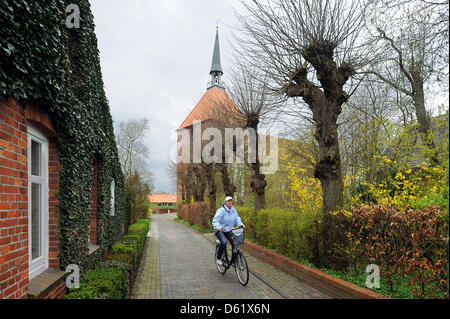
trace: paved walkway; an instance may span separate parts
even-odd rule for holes
[[[223,276],[217,271],[214,259],[214,234],[202,234],[193,229],[173,220],[177,214],[156,215],[152,215],[151,228],[145,245],[143,257],[131,297],[137,299],[152,299],[169,298],[182,299],[211,298],[230,299],[234,298],[243,299],[278,299],[331,298],[294,277],[288,275],[250,255],[245,254],[251,271],[248,285],[244,288],[239,282],[232,267]]]

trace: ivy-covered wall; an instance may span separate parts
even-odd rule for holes
[[[88,0],[0,0],[0,96],[6,100],[14,98],[22,105],[31,104],[39,107],[49,114],[58,135],[57,145],[60,164],[59,210],[60,220],[59,230],[61,267],[65,268],[69,264],[79,264],[83,271],[92,264],[93,260],[87,256],[88,248],[91,192],[93,173],[92,159],[96,158],[98,162],[97,244],[103,248],[95,255],[100,256],[107,247],[120,239],[125,213],[125,201],[122,175],[114,136],[113,123],[104,89],[100,64],[94,20]],[[80,10],[80,28],[66,28],[66,7],[70,4],[77,4]],[[115,184],[115,215],[110,217],[111,205],[111,183],[114,178]]]

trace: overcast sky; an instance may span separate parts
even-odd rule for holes
[[[165,168],[171,153],[175,155],[176,143],[175,131],[206,91],[206,85],[210,78],[209,72],[211,65],[216,27],[217,16],[219,16],[219,31],[222,67],[225,81],[227,70],[232,54],[229,41],[231,37],[231,28],[238,25],[232,9],[238,7],[237,0],[168,0],[160,1],[146,0],[90,0],[95,20],[104,84],[112,115],[115,124],[123,120],[148,118],[151,126],[146,138],[150,153],[149,166],[155,176],[155,191],[175,192],[175,186],[171,183]]]
[[[206,91],[206,85],[210,78],[209,72],[211,65],[215,36],[217,16],[219,16],[219,26],[221,59],[225,83],[233,54],[230,42],[233,32],[238,25],[233,8],[240,10],[239,0],[90,0],[95,20],[104,83],[114,123],[131,119],[147,118],[151,126],[146,138],[146,142],[150,150],[149,166],[155,177],[155,191],[175,192],[175,187],[172,183],[165,168],[171,155],[175,160],[176,148],[176,130],[194,107]],[[444,96],[432,99],[431,107],[444,103],[448,106],[448,91]]]

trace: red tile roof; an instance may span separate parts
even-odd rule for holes
[[[237,109],[236,105],[234,103],[230,97],[225,91],[215,87],[213,87],[206,92],[194,108],[183,122],[178,129],[181,129],[193,125],[194,120],[203,121],[213,118],[217,114],[224,114],[228,113],[223,109],[229,106],[230,110],[234,107],[233,106]]]
[[[176,203],[177,201],[177,196],[176,194],[162,193],[156,193],[158,194],[154,194],[148,195],[148,198],[151,203]]]

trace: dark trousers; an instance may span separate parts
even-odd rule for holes
[[[224,231],[220,232],[216,232],[215,234],[218,239],[219,239],[220,243],[217,255],[218,260],[219,259],[221,259],[223,253],[226,248],[227,243],[226,239],[228,239],[230,242],[232,244],[231,237],[232,239],[232,233],[231,231],[227,232],[222,232]],[[231,262],[234,262],[235,256],[234,250],[234,246],[232,245],[232,257]]]

